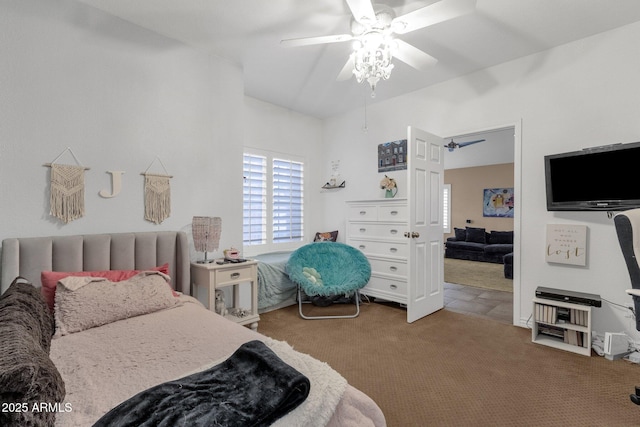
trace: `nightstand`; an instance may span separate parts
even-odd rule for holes
[[[193,296],[205,304],[209,310],[215,311],[215,290],[231,286],[233,290],[233,303],[231,307],[227,307],[228,313],[224,318],[243,325],[249,325],[253,330],[257,330],[259,318],[258,311],[258,299],[257,260],[248,260],[244,262],[219,264],[215,262],[206,264],[196,263],[191,263],[191,279],[193,287]],[[248,309],[244,316],[234,315],[234,309],[240,308],[240,284],[249,282],[251,289],[251,307],[241,307]]]

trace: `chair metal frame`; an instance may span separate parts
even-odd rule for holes
[[[360,310],[360,294],[359,289],[355,289],[355,299],[356,311],[354,314],[346,315],[335,315],[313,316],[308,316],[303,313],[302,305],[311,303],[311,301],[303,301],[302,296],[302,287],[299,283],[297,286],[297,294],[299,313],[302,318],[309,320],[337,319],[346,319],[355,318],[359,316]]]

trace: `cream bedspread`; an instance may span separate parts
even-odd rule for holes
[[[183,304],[177,307],[112,323],[54,339],[51,346],[51,357],[63,377],[67,391],[65,401],[72,411],[57,413],[57,426],[90,426],[109,410],[140,391],[212,366],[230,356],[241,344],[254,339],[261,340],[271,347],[282,359],[310,378],[312,391],[305,403],[275,424],[285,426],[385,426],[385,421],[381,410],[368,396],[348,385],[342,377],[327,365],[303,354],[293,351],[288,344],[276,341],[233,323],[207,310],[193,298],[182,296]]]

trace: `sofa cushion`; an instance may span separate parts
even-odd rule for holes
[[[513,244],[513,231],[491,231],[488,240],[487,244]]]
[[[491,245],[486,245],[484,249],[484,252],[488,254],[507,254],[513,251],[513,245],[511,244],[493,244]]]
[[[466,230],[461,228],[454,228],[455,239],[459,241],[466,241]]]
[[[485,228],[466,227],[466,241],[475,243],[486,244],[486,232]]]
[[[456,240],[448,240],[446,244],[447,248],[450,249],[463,250],[479,252],[484,252],[485,244],[472,242],[464,242],[466,241],[461,242]]]

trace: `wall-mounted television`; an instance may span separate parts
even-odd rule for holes
[[[547,205],[547,211],[577,211],[596,210],[613,211],[640,207],[640,147],[640,142],[623,144],[616,144],[545,156],[545,170]]]

